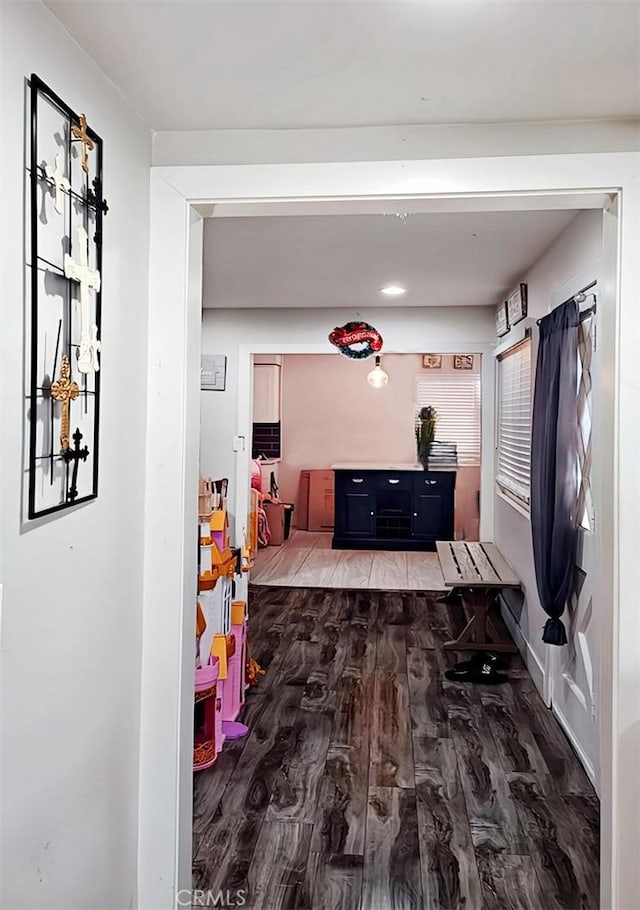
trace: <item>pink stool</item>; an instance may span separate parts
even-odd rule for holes
[[[194,738],[193,771],[199,771],[212,766],[221,747],[221,730],[215,729],[221,725],[216,722],[216,715],[221,713],[216,704],[219,700],[217,690],[219,671],[219,662],[216,658],[212,658],[207,666],[195,670]]]

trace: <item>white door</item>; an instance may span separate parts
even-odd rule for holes
[[[569,643],[563,648],[551,647],[551,699],[552,709],[569,737],[596,789],[599,784],[599,669],[600,665],[599,640],[599,621],[606,606],[597,602],[598,540],[597,516],[598,511],[594,496],[598,488],[594,472],[602,467],[592,463],[592,421],[598,428],[597,397],[592,394],[592,386],[598,375],[598,354],[596,340],[596,315],[581,320],[579,338],[577,403],[580,433],[577,472],[580,492],[578,507],[579,533],[574,590],[563,616]],[[591,287],[580,310],[589,310],[596,302],[595,287]]]

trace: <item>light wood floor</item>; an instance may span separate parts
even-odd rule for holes
[[[332,532],[311,532],[294,530],[290,539],[281,546],[270,546],[259,551],[251,577],[252,584],[274,586],[370,589],[395,591],[402,590],[419,590],[438,591],[446,589],[436,553],[430,552],[373,551],[361,550],[331,550]]]

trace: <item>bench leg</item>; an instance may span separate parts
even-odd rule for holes
[[[474,589],[463,589],[462,594],[464,604],[473,612],[471,618],[457,639],[445,642],[444,646],[445,650],[489,650],[497,652],[515,653],[517,649],[512,643],[499,640],[493,623],[487,614],[495,593],[495,589],[472,588]],[[488,631],[492,632],[492,640],[489,639]]]

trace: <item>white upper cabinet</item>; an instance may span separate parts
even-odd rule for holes
[[[279,422],[281,418],[281,366],[276,364],[266,364],[256,363],[254,367],[254,400],[253,423],[272,423]]]

